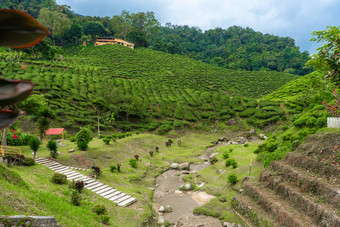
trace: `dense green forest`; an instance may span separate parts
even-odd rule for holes
[[[244,28],[237,26],[230,27],[227,29],[218,28],[212,29],[202,32],[199,28],[193,27],[172,25],[169,23],[159,29],[157,34],[152,41],[151,47],[155,49],[170,53],[177,53],[191,56],[196,59],[216,65],[231,69],[240,69],[253,71],[264,70],[273,70],[283,72],[287,72],[300,75],[304,75],[311,72],[311,68],[303,67],[309,58],[308,52],[301,53],[298,47],[296,47],[293,39],[288,37],[284,38],[272,35],[256,32],[250,28]]]
[[[286,37],[285,38],[254,31],[253,29],[233,26],[226,29],[222,28],[217,28],[204,31],[196,27],[183,26],[173,25],[169,23],[162,27],[153,12],[130,13],[124,10],[120,15],[114,15],[111,17],[94,17],[78,15],[71,11],[70,7],[66,5],[57,5],[54,0],[50,0],[40,1],[36,0],[30,1],[6,1],[0,2],[0,8],[11,8],[25,11],[32,15],[51,31],[50,40],[46,40],[35,49],[43,49],[47,46],[64,46],[82,43],[91,43],[96,37],[105,36],[113,36],[125,39],[135,43],[137,47],[147,47],[169,53],[185,55],[198,60],[218,66],[230,69],[253,71],[271,71],[271,70],[299,75],[306,75],[312,71],[312,67],[306,67],[305,63],[309,60],[309,56],[308,52],[301,52],[292,38]],[[55,51],[50,54],[45,54],[44,58],[48,57],[53,58]]]

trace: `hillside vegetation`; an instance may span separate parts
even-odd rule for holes
[[[99,17],[82,16],[73,12],[69,6],[56,4],[55,0],[32,0],[28,2],[4,0],[0,2],[0,8],[20,9],[32,15],[51,31],[51,36],[41,44],[34,48],[30,48],[24,51],[29,53],[33,50],[45,51],[51,45],[63,46],[79,44],[83,42],[92,43],[98,37],[117,37],[135,43],[137,47],[145,47],[173,54],[180,54],[215,65],[230,69],[255,71],[264,70],[271,70],[299,75],[306,75],[312,71],[312,67],[306,67],[305,63],[310,59],[307,51],[303,52],[295,45],[294,39],[287,37],[281,37],[269,34],[263,34],[250,28],[244,28],[237,26],[210,29],[203,32],[200,28],[194,27],[174,25],[168,23],[163,27],[153,12],[143,12],[131,13],[125,10],[119,15]],[[44,56],[49,59],[53,59],[56,52]]]
[[[103,128],[117,126],[127,130],[138,128],[152,130],[162,125],[165,132],[175,127],[189,126],[189,122],[211,121],[218,120],[227,121],[234,116],[247,117],[254,116],[249,122],[261,126],[278,120],[285,114],[278,108],[278,103],[259,105],[256,99],[278,88],[284,84],[298,77],[290,74],[263,71],[261,72],[233,71],[210,65],[178,55],[172,55],[148,49],[139,49],[133,50],[119,45],[105,45],[105,46],[70,49],[62,61],[46,61],[26,60],[20,63],[0,62],[1,76],[13,79],[28,79],[36,83],[35,94],[42,94],[51,107],[57,113],[57,122],[68,129],[77,128],[77,126],[94,125],[97,119],[97,113],[94,101],[98,98],[104,98],[106,109],[101,112]],[[155,122],[152,118],[166,120],[162,123]],[[115,122],[107,120],[113,114]],[[275,106],[269,109],[264,106]],[[6,57],[6,52],[1,53]]]

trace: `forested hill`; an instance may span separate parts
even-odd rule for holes
[[[308,52],[300,52],[298,47],[296,47],[293,39],[286,37],[284,38],[272,35],[257,32],[252,29],[235,26],[224,29],[220,28],[211,29],[204,32],[200,29],[195,27],[171,25],[169,22],[164,27],[160,24],[153,12],[149,12],[131,13],[124,11],[119,15],[100,17],[81,16],[71,11],[69,6],[56,4],[55,0],[36,0],[24,1],[16,0],[12,1],[6,0],[0,1],[0,8],[9,8],[22,10],[27,12],[36,18],[51,31],[50,43],[47,38],[44,42],[50,45],[65,46],[76,44],[83,42],[90,43],[98,36],[113,36],[125,39],[134,43],[138,46],[147,47],[169,53],[185,55],[204,62],[230,69],[254,71],[258,71],[271,70],[299,75],[305,75],[311,72],[312,68],[305,68],[305,64],[309,57]],[[53,54],[49,54],[49,58],[53,58]]]
[[[308,52],[301,53],[295,45],[294,39],[287,37],[281,37],[257,32],[250,28],[244,28],[237,26],[232,26],[227,29],[217,28],[208,30],[203,32],[197,27],[171,25],[169,22],[166,26],[160,28],[157,34],[152,41],[151,48],[170,53],[175,53],[187,55],[199,60],[216,65],[231,69],[240,69],[252,71],[264,69],[290,73],[300,75],[305,75],[311,72],[311,68],[303,67],[309,58]]]

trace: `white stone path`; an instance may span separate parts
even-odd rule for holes
[[[81,174],[75,171],[70,169],[70,167],[64,166],[57,162],[44,158],[36,158],[36,162],[45,166],[49,168],[58,173],[66,175],[68,180],[72,180],[76,181],[81,180],[85,182],[85,188],[96,193],[101,196],[113,202],[118,204],[118,206],[123,206],[125,207],[137,201],[136,199],[128,195],[102,183],[90,177]]]

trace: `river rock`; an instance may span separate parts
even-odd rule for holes
[[[165,206],[159,206],[161,207],[157,210],[160,212],[165,212],[166,211],[164,207]]]
[[[146,167],[150,167],[151,165],[152,164],[148,162],[146,163],[145,164]]]
[[[224,222],[223,223],[223,227],[239,227],[240,225],[234,223]]]
[[[172,169],[178,169],[179,164],[177,163],[172,163],[171,166]]]
[[[187,175],[190,174],[190,171],[186,170],[182,171],[179,173],[183,174]]]
[[[224,170],[220,169],[219,171],[221,175],[222,174],[226,173],[226,170]]]
[[[209,158],[211,159],[217,155],[218,153],[217,151],[216,153],[212,153]]]
[[[255,129],[250,129],[249,134],[251,136],[255,135],[256,131]]]
[[[184,186],[186,190],[190,190],[191,188],[191,184],[189,183],[185,184]]]
[[[244,143],[248,142],[248,140],[242,137],[238,140],[239,144],[246,144]]]
[[[158,222],[159,224],[163,224],[165,222],[165,218],[164,220],[163,216],[159,216],[158,218]]]
[[[266,140],[267,140],[267,136],[266,136],[263,134],[259,134],[259,138]]]
[[[173,208],[171,206],[167,205],[165,209],[167,213],[168,212],[172,212],[173,210]]]
[[[179,164],[179,168],[182,170],[190,170],[190,166],[189,162],[187,162]]]
[[[67,151],[70,153],[72,153],[76,151],[75,149],[71,149]]]

